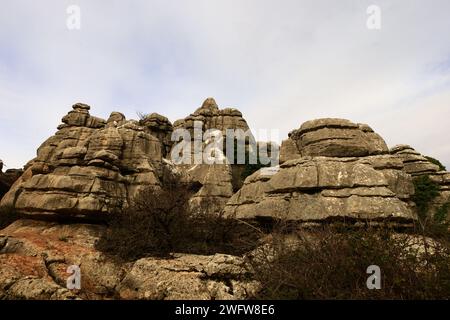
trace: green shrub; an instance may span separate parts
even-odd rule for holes
[[[450,211],[450,202],[448,202],[444,204],[437,209],[434,215],[434,220],[438,223],[445,223],[447,219],[449,211]]]
[[[430,162],[438,166],[441,171],[446,171],[446,167],[438,160],[429,156],[425,156],[426,159]]]
[[[415,177],[413,181],[415,189],[415,193],[412,199],[415,203],[417,207],[419,216],[421,219],[425,219],[429,210],[433,200],[439,195],[439,185],[438,185],[430,179],[428,175],[421,175],[423,176]]]

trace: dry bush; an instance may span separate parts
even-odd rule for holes
[[[257,298],[262,299],[444,299],[450,298],[450,252],[449,247],[430,240],[425,242],[423,237],[405,234],[399,234],[388,228],[340,230],[328,226],[312,232],[300,231],[294,241],[292,234],[288,236],[281,230],[274,231],[271,243],[247,258],[257,280],[260,281],[263,289]],[[368,290],[366,283],[369,274],[365,273],[370,265],[378,265],[381,270],[381,290]]]
[[[212,254],[217,253],[241,254],[253,248],[257,237],[254,230],[250,231],[246,224],[239,223],[237,220],[224,218],[218,213],[207,213],[206,207],[216,207],[212,200],[206,200],[202,202],[202,207],[194,212],[189,209],[188,201],[198,187],[182,183],[172,177],[166,177],[163,184],[164,188],[149,188],[141,192],[131,205],[126,209],[118,211],[109,222],[109,228],[97,243],[98,249],[125,260],[134,260],[148,256],[161,256],[168,257],[172,253]]]

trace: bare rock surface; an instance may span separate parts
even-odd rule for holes
[[[431,174],[435,173],[439,171],[439,166],[430,162],[427,158],[422,155],[410,146],[408,145],[397,145],[390,149],[390,153],[397,156],[403,161],[404,165],[404,171],[414,176],[422,175],[427,174]]]
[[[366,221],[379,221],[385,219],[393,219],[405,222],[411,222],[417,219],[407,203],[410,196],[414,191],[410,176],[401,171],[402,164],[393,157],[388,155],[359,158],[306,157],[287,161],[280,166],[280,170],[276,174],[266,177],[259,171],[247,178],[242,189],[237,192],[229,201],[225,209],[225,215],[243,219],[252,219],[260,217],[269,217],[306,222],[311,221],[323,221],[335,218]]]
[[[113,111],[108,122],[89,114],[89,106],[78,103],[63,119],[58,131],[39,147],[36,158],[29,163],[24,174],[5,196],[0,205],[13,207],[18,211],[27,214],[51,215],[98,218],[107,213],[113,208],[121,208],[144,187],[159,185],[158,172],[162,159],[162,146],[160,140],[135,121],[126,121],[122,114]]]
[[[296,158],[299,156],[317,156],[340,157],[355,157],[382,154],[387,154],[389,151],[386,144],[383,139],[366,124],[357,124],[345,119],[326,118],[308,121],[302,124],[299,129],[291,131],[287,140],[283,141],[281,149],[281,162]]]
[[[248,279],[247,270],[241,257],[219,254],[208,256],[185,254],[174,254],[174,258],[166,259],[149,257],[132,262],[121,262],[114,260],[95,249],[95,243],[105,227],[86,224],[74,224],[66,225],[48,222],[28,220],[18,220],[0,232],[0,297],[7,299],[109,299],[113,298],[134,299],[247,299],[258,289],[258,284]],[[68,276],[67,269],[71,265],[79,265],[81,273],[81,290],[67,290],[66,285]]]

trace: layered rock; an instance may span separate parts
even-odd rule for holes
[[[220,109],[213,98],[208,98],[203,102],[202,106],[193,113],[184,119],[175,121],[174,124],[174,130],[180,129],[189,130],[191,138],[191,164],[183,165],[181,167],[187,180],[201,183],[202,187],[199,191],[192,199],[191,203],[193,209],[198,208],[212,212],[216,212],[220,211],[228,200],[233,195],[233,191],[239,183],[236,179],[236,174],[239,170],[227,162],[224,157],[223,162],[210,165],[202,163],[196,163],[195,158],[199,156],[198,152],[203,152],[209,141],[203,141],[202,137],[205,131],[211,129],[221,131],[224,137],[227,129],[240,130],[246,132],[249,128],[240,111],[233,108]],[[194,145],[196,141],[201,140],[199,150],[195,150]],[[195,130],[195,122],[199,124],[197,136]],[[226,153],[225,144],[222,152]]]
[[[82,104],[75,104],[72,110],[62,119],[63,124],[58,127],[59,130],[39,147],[36,158],[27,165],[25,173],[1,201],[1,206],[13,206],[18,211],[27,214],[37,214],[99,218],[103,214],[122,207],[144,187],[159,185],[157,169],[161,165],[162,155],[162,143],[146,129],[135,121],[126,121],[122,114],[114,112],[108,121],[89,115],[89,106]]]
[[[169,157],[169,153],[173,144],[171,138],[172,133],[173,129],[172,123],[168,119],[168,118],[156,113],[152,113],[145,116],[140,121],[141,124],[148,129],[150,133],[159,139],[162,144],[162,153],[163,157]]]
[[[249,129],[248,124],[242,116],[242,114],[239,110],[232,108],[219,109],[219,108],[216,102],[213,98],[208,98],[203,103],[196,111],[185,118],[174,122],[174,129],[182,128],[190,130],[194,130],[194,121],[200,121],[203,125],[202,130],[215,129],[220,130],[225,134],[226,129],[241,129],[245,132]]]
[[[409,145],[397,145],[390,149],[390,153],[397,156],[403,161],[404,165],[404,171],[414,176],[422,175],[433,174],[439,171],[439,166],[430,162],[427,158],[422,155]]]
[[[429,159],[418,152],[415,149],[408,145],[397,145],[390,149],[390,153],[401,159],[404,165],[404,169],[403,170],[414,177],[426,175],[439,186],[439,195],[435,198],[432,201],[430,212],[433,213],[444,206],[447,206],[447,218],[450,219],[450,172],[440,170],[440,167],[436,164],[432,163]]]
[[[414,190],[410,176],[401,171],[402,163],[390,155],[381,155],[363,158],[311,157],[305,157],[287,161],[280,166],[280,170],[273,175],[265,176],[258,172],[247,178],[242,188],[230,199],[225,209],[225,215],[243,219],[254,219],[266,217],[305,222],[317,222],[337,219],[374,222],[388,219],[406,223],[414,221],[416,217],[407,202]]]
[[[358,157],[389,153],[387,146],[383,139],[366,124],[357,124],[345,119],[325,118],[308,121],[302,124],[300,128],[289,133],[289,139],[285,140],[281,145],[280,158],[281,163],[285,161],[297,158],[300,156],[317,156],[340,157]]]

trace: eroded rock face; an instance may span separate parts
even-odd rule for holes
[[[135,262],[123,263],[113,260],[95,249],[95,244],[106,227],[86,224],[76,224],[64,225],[56,223],[28,220],[19,220],[0,232],[0,298],[15,299],[102,299],[111,298],[134,299],[249,299],[258,289],[258,283],[246,279],[247,270],[242,258],[223,254],[209,256],[178,254],[172,259],[150,258],[141,259]],[[67,290],[66,285],[68,277],[67,268],[73,265],[79,266],[81,273],[81,290]]]
[[[430,211],[432,214],[443,206],[447,204],[447,219],[450,219],[450,172],[440,170],[439,166],[431,162],[424,156],[408,145],[397,145],[390,149],[390,153],[401,159],[404,165],[403,170],[412,176],[417,177],[425,175],[429,176],[432,181],[439,185],[439,194],[436,198],[432,200],[432,204]]]
[[[99,218],[102,214],[123,206],[139,192],[143,187],[159,185],[157,170],[162,160],[162,146],[160,140],[135,121],[126,121],[122,114],[113,111],[108,122],[89,115],[89,106],[82,104],[75,104],[70,112],[64,117],[57,133],[41,145],[37,152],[37,157],[26,166],[26,171],[18,181],[2,200],[1,206],[12,206],[22,213]]]
[[[280,153],[280,162],[282,162],[304,156],[350,157],[358,157],[381,154],[387,154],[389,151],[386,144],[383,139],[366,124],[356,124],[348,120],[331,118],[326,118],[308,121],[302,124],[300,128],[292,131],[289,135],[289,139],[283,141]]]
[[[143,126],[147,128],[150,132],[152,134],[159,139],[162,144],[162,156],[168,158],[173,143],[172,142],[171,137],[173,130],[172,123],[168,119],[168,118],[156,113],[151,113],[143,118],[140,122]]]
[[[237,184],[233,176],[233,165],[225,162],[221,164],[195,164],[195,148],[193,146],[191,152],[191,164],[179,166],[187,180],[191,182],[199,182],[202,186],[198,193],[191,199],[191,206],[193,210],[206,210],[212,213],[221,211],[229,199],[233,194],[233,187]],[[226,129],[241,130],[245,133],[249,128],[240,111],[233,108],[220,109],[213,98],[208,98],[203,102],[202,106],[193,113],[184,119],[175,121],[174,124],[174,130],[179,129],[185,129],[190,132],[192,145],[198,137],[194,134],[194,122],[197,121],[201,123],[201,134],[210,129],[220,130],[225,137]],[[203,142],[200,152],[204,150],[205,142]],[[224,153],[226,151],[224,145]]]
[[[404,171],[414,176],[422,175],[427,174],[431,174],[435,173],[439,171],[439,166],[432,163],[425,157],[418,152],[409,145],[397,145],[390,149],[390,153],[397,156],[403,161],[404,165]]]
[[[403,163],[391,155],[380,155],[360,158],[312,157],[304,157],[284,162],[276,174],[269,176],[265,176],[259,171],[247,178],[242,188],[230,199],[225,209],[225,215],[243,219],[254,219],[260,217],[267,217],[304,222],[323,221],[334,219],[368,221],[380,221],[384,219],[391,219],[407,223],[414,221],[416,217],[407,202],[414,190],[410,176],[401,171]]]
[[[219,109],[219,108],[216,102],[213,98],[208,98],[203,103],[196,111],[184,119],[175,121],[174,124],[174,129],[181,128],[193,130],[195,121],[201,121],[203,124],[203,131],[210,129],[215,129],[223,131],[224,135],[226,129],[242,129],[245,133],[249,128],[247,123],[239,110],[232,108]]]

